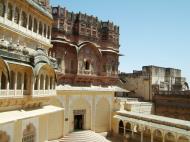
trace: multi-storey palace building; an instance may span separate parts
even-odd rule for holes
[[[134,138],[140,137],[140,141],[142,142],[145,137],[150,141],[165,142],[190,142],[190,123],[186,121],[152,115],[148,112],[145,114],[134,112],[129,99],[118,98],[114,98],[116,92],[127,92],[116,85],[119,84],[118,75],[119,55],[119,28],[109,21],[105,22],[101,21],[96,17],[80,13],[68,12],[65,8],[59,7],[49,7],[49,0],[0,0],[0,142],[74,142],[78,141],[89,142],[108,142],[104,137],[94,133],[95,132],[107,134],[130,136]],[[87,131],[77,132],[80,130],[89,130]],[[132,112],[128,112],[130,107]]]
[[[50,98],[56,95],[55,85],[56,87],[56,76],[54,68],[57,67],[55,58],[48,57],[48,50],[52,47],[51,40],[51,29],[53,20],[48,1],[46,0],[23,0],[25,1],[17,0],[0,0],[0,112],[0,142],[42,142],[46,140],[56,138],[62,136],[62,121],[61,117],[63,113],[63,109],[50,105],[49,102]],[[54,123],[51,122],[55,119]]]
[[[68,12],[65,8],[59,7],[53,7],[52,11],[54,20],[53,26],[52,41],[54,47],[50,50],[50,54],[57,59],[58,63],[59,70],[62,74],[61,78],[64,83],[87,85],[91,84],[98,85],[108,85],[112,83],[117,80],[118,67],[119,63],[118,61],[119,55],[119,27],[114,25],[110,22],[104,22],[100,21],[97,17],[91,16],[85,15],[87,14]]]
[[[54,20],[52,31],[52,41],[53,47],[49,51],[49,55],[57,59],[58,65],[58,69],[57,73],[58,81],[57,94],[61,105],[58,107],[64,107],[65,111],[64,118],[65,116],[64,131],[65,134],[78,129],[89,129],[98,132],[107,132],[111,130],[112,106],[115,91],[123,91],[120,87],[115,86],[118,80],[119,50],[119,28],[110,22],[102,22],[97,17],[86,15],[87,14],[68,12],[65,8],[59,7],[52,7],[52,12]]]

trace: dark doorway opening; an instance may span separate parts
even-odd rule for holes
[[[74,130],[83,130],[84,118],[84,116],[82,115],[74,115]]]

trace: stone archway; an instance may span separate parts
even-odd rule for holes
[[[9,142],[10,141],[10,137],[8,136],[6,132],[2,131],[0,131],[0,142]]]
[[[125,129],[126,133],[131,133],[132,129],[132,127],[131,123],[127,122],[125,125]]]
[[[81,119],[79,120],[82,121],[80,125],[82,125],[82,129],[89,130],[87,129],[91,129],[91,104],[89,104],[89,102],[82,97],[80,96],[74,96],[76,97],[72,103],[70,105],[69,117],[70,117],[69,125],[70,131],[74,131],[75,129],[75,122],[77,122],[78,120],[77,115],[80,115]],[[77,118],[77,121],[76,120]]]
[[[154,142],[162,142],[163,137],[162,136],[162,132],[160,130],[156,129],[153,133],[153,138]]]
[[[125,134],[124,133],[124,125],[122,120],[120,120],[118,124],[119,124],[119,128],[118,126],[119,130],[118,133],[121,135]]]
[[[79,46],[78,55],[78,72],[81,74],[85,74],[89,75],[91,74],[95,75],[99,75],[101,71],[100,68],[101,68],[101,64],[102,60],[101,62],[102,55],[98,48],[98,46],[97,48],[94,44],[88,43],[83,43]],[[85,68],[87,64],[85,63],[88,63],[88,68]]]
[[[169,132],[167,134],[166,132],[165,138],[165,142],[174,142],[175,141],[175,137],[173,133]]]
[[[177,141],[178,142],[189,142],[189,139],[188,138],[184,136],[180,136]]]
[[[110,127],[109,128],[110,124],[110,106],[109,101],[105,98],[99,98],[101,99],[97,102],[96,106],[96,110],[95,125],[95,131],[98,132],[108,132]]]

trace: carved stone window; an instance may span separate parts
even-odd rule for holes
[[[3,17],[4,17],[5,13],[5,4],[4,0],[0,0],[0,16]]]
[[[11,3],[8,3],[7,15],[7,19],[10,20],[12,20],[13,14],[13,8]]]
[[[29,124],[29,126],[28,124],[25,130],[24,129],[23,135],[22,142],[35,142],[36,133],[35,126],[34,128],[33,124]]]
[[[14,21],[15,23],[19,24],[20,11],[18,7],[15,8]]]
[[[9,142],[10,139],[6,132],[2,131],[0,131],[0,142]]]
[[[86,60],[88,61],[85,61],[85,70],[90,70],[90,61]]]
[[[34,21],[34,25],[33,30],[36,34],[37,32],[37,21],[35,17]]]
[[[26,27],[27,25],[27,16],[25,12],[23,10],[21,17],[21,26]]]

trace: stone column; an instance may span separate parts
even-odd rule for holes
[[[91,130],[93,130],[93,112],[94,114],[93,109],[93,97],[91,97]]]
[[[18,72],[15,72],[14,87],[14,94],[16,97],[17,93],[17,78]]]
[[[1,89],[1,81],[2,71],[0,71],[0,91]],[[0,93],[0,95],[1,95],[1,94]]]
[[[5,10],[4,19],[7,19],[7,13],[8,5],[8,1],[5,1]]]
[[[165,133],[163,131],[162,135],[163,137],[162,142],[165,142]]]
[[[110,127],[109,128],[111,132],[112,121],[111,123],[112,117],[112,104],[111,106],[112,101],[109,101],[110,114],[109,121]]]
[[[41,82],[40,77],[41,79],[40,75],[38,75],[37,80],[38,84],[37,88],[38,92],[37,90],[38,94],[36,95],[39,95],[39,92],[41,88],[40,87]]]
[[[141,130],[141,142],[143,142],[143,130]]]
[[[46,34],[45,36],[47,39],[48,35],[48,26],[46,25],[45,24],[46,28]]]
[[[94,133],[96,129],[96,97],[94,97]]]
[[[154,140],[154,134],[152,130],[151,132],[151,142],[155,141]]]
[[[37,34],[39,34],[39,21],[37,19]]]
[[[21,94],[23,97],[24,91],[24,73],[22,73],[21,76]]]
[[[46,79],[46,75],[44,75],[44,76],[43,80],[44,78],[43,83],[43,92],[45,95],[45,91]]]
[[[27,14],[27,23],[26,28],[28,31],[29,25],[29,14]]]
[[[6,88],[7,92],[6,95],[9,95],[9,82],[7,77],[6,84]]]
[[[126,124],[124,122],[124,137],[126,134],[126,127],[125,129]]]
[[[50,32],[49,35],[50,33],[49,38],[50,40],[51,38],[52,26],[50,26]]]
[[[42,36],[43,38],[45,33],[44,32],[44,24],[42,22]]]
[[[30,92],[31,92],[31,95],[34,95],[35,85],[36,82],[35,82],[35,77],[34,76],[31,76],[31,81],[30,81],[30,84],[31,84],[30,86],[32,85],[32,88],[30,87]],[[37,78],[36,78],[37,79]],[[37,80],[36,81],[37,81]],[[29,89],[29,88],[28,88]],[[28,90],[27,90],[28,91]]]
[[[34,17],[32,16],[31,15],[32,19],[32,26],[31,31],[34,32],[33,30],[34,28]]]
[[[12,20],[14,23],[15,12],[16,6],[15,2],[13,6],[12,16]]]
[[[20,9],[19,20],[19,27],[21,25],[21,21],[22,9]]]

